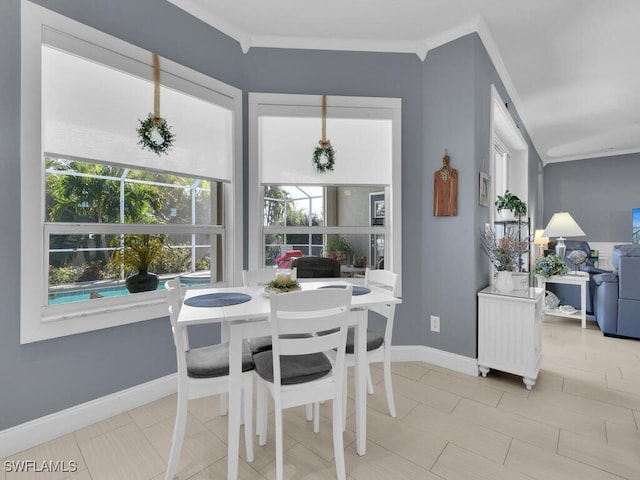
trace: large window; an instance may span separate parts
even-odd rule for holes
[[[361,272],[365,267],[383,267],[400,273],[401,266],[400,159],[400,101],[396,99],[349,97],[329,97],[326,122],[327,135],[336,151],[334,171],[318,173],[312,163],[312,154],[321,132],[321,97],[301,95],[250,94],[250,176],[249,267],[254,268],[262,266],[277,266],[293,250],[296,254],[334,257],[342,264],[345,275]]]
[[[350,275],[367,267],[376,268],[384,266],[384,253],[386,229],[384,223],[384,191],[380,192],[385,186],[365,186],[355,185],[335,187],[311,186],[286,186],[264,185],[264,217],[263,224],[264,246],[264,266],[278,266],[282,262],[290,262],[287,253],[295,253],[307,256],[326,256],[334,258],[340,262],[345,273]]]
[[[166,303],[160,290],[129,294],[122,282],[131,271],[119,268],[116,259],[125,246],[143,241],[161,245],[162,255],[157,255],[149,268],[164,280],[178,275],[200,281],[234,283],[242,266],[241,167],[241,91],[165,59],[161,59],[161,115],[168,120],[176,139],[173,147],[165,156],[142,150],[137,138],[138,121],[154,109],[153,54],[25,1],[22,5],[21,250],[21,339],[23,343],[166,316]]]
[[[48,305],[92,300],[112,296],[128,295],[128,290],[122,281],[125,276],[138,273],[127,264],[122,269],[113,263],[115,256],[128,241],[156,240],[165,246],[151,263],[149,270],[164,280],[181,275],[184,282],[205,282],[218,280],[217,257],[211,262],[211,253],[223,249],[217,238],[224,233],[223,226],[216,221],[217,214],[216,189],[224,186],[220,183],[201,179],[130,168],[45,157],[46,177],[45,240],[48,244]]]

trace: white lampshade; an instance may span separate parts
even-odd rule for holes
[[[585,236],[585,232],[581,229],[568,212],[560,212],[554,214],[542,234],[543,237],[566,237]]]
[[[562,259],[564,259],[566,248],[564,242],[564,237],[586,236],[584,232],[578,225],[568,212],[560,212],[554,214],[541,235],[545,237],[558,237],[556,248],[556,255]]]
[[[541,257],[544,253],[544,251],[550,241],[548,237],[543,236],[544,229],[536,229],[533,243],[539,246],[539,254]]]
[[[536,229],[535,232],[534,241],[533,243],[537,245],[547,245],[550,241],[548,237],[544,236],[544,230],[542,229]]]

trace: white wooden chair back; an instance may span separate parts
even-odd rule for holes
[[[243,270],[242,272],[243,286],[248,287],[263,286],[274,280],[276,276],[277,269],[271,268],[259,268],[261,269]]]
[[[390,291],[395,297],[397,294],[397,274],[387,270],[374,270],[367,268],[365,274],[365,286],[369,287],[373,286],[383,288]],[[390,340],[393,329],[393,324],[396,304],[386,304],[384,305],[378,305],[369,307],[369,311],[373,311],[387,318],[387,321],[385,332],[385,341]]]
[[[178,326],[177,322],[182,303],[182,294],[179,279],[167,280],[165,284],[169,306],[169,314],[174,342],[176,349],[178,369],[178,374],[186,376],[187,371],[186,360],[186,352],[190,349],[189,344],[187,328]]]
[[[274,367],[274,385],[278,387],[281,383],[280,374],[280,355],[301,355],[322,352],[337,351],[333,374],[335,382],[341,382],[344,374],[344,359],[348,326],[347,326],[351,303],[352,289],[350,284],[346,289],[320,289],[271,295],[271,317],[272,343]],[[309,337],[290,337],[282,338],[283,335],[300,334],[306,333],[313,334]],[[338,329],[331,334],[316,336],[315,332]]]

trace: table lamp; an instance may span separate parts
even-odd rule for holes
[[[534,239],[533,243],[536,245],[539,245],[539,256],[543,256],[544,255],[544,251],[546,248],[549,242],[549,238],[544,236],[543,235],[544,229],[537,229],[535,232]]]
[[[564,241],[566,236],[570,237],[581,236],[585,236],[584,232],[578,225],[568,212],[560,212],[554,214],[542,234],[543,237],[557,237],[556,254],[560,259],[564,260],[566,248]]]

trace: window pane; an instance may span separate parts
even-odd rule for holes
[[[348,226],[352,227],[373,226],[384,226],[384,210],[385,198],[383,186],[349,186],[345,187],[326,187],[326,226]]]
[[[201,225],[214,224],[216,213],[215,196],[211,196],[211,182],[195,178],[127,168],[105,164],[98,164],[45,157],[46,175],[46,217],[49,222],[129,223],[160,224],[188,224]]]
[[[323,225],[324,219],[324,188],[316,186],[284,186],[266,185],[264,196],[264,226],[316,226]]]
[[[266,185],[265,189],[264,202],[264,226],[380,226],[384,225],[384,213],[385,195],[383,186],[355,186],[337,187],[299,186],[284,186]]]
[[[184,284],[209,283],[211,276],[210,272],[213,258],[214,281],[221,280],[222,235],[200,234],[121,235],[115,234],[53,234],[49,236],[49,304],[66,303],[118,295],[129,295],[124,279],[138,272],[136,262],[144,253],[149,252],[152,260],[147,270],[159,276],[158,289],[162,289],[165,281],[180,274]],[[125,249],[118,248],[124,241]]]
[[[333,258],[340,262],[343,267],[343,273],[353,273],[352,269],[346,267],[357,267],[363,269],[367,267],[378,268],[384,256],[384,234],[354,234],[341,235],[335,234],[303,234],[282,234],[274,235],[268,234],[264,236],[265,254],[265,266],[274,266],[287,267],[291,257],[301,256],[321,256]],[[356,269],[356,273],[364,273],[361,271]],[[278,265],[284,261],[285,265]]]

